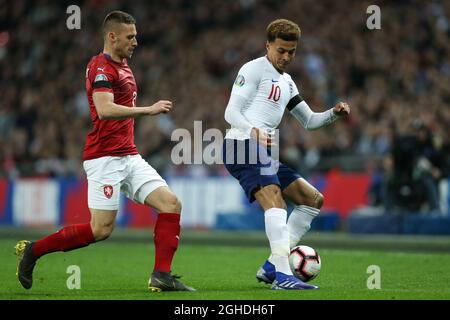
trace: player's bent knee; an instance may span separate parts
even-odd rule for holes
[[[277,186],[273,186],[275,187],[271,189],[272,194],[269,196],[273,199],[275,207],[287,210],[287,206],[286,203],[283,198],[282,195],[281,189]]]
[[[320,192],[316,192],[318,193],[315,196],[313,206],[314,208],[321,209],[322,206],[324,202],[324,197]]]
[[[287,206],[282,196],[281,189],[276,185],[269,185],[262,188],[255,193],[255,197],[258,201],[258,202],[262,207],[265,210],[272,208],[278,208],[282,209],[287,210]]]
[[[112,233],[112,231],[108,231],[102,230],[93,235],[96,241],[102,241],[107,239]]]
[[[112,233],[114,229],[114,227],[112,226],[105,226],[101,227],[97,227],[92,229],[95,240],[96,241],[102,241],[107,239]]]
[[[173,195],[174,196],[169,197],[162,205],[161,203],[161,207],[159,210],[160,212],[175,213],[181,213],[182,205],[180,201],[177,197]]]
[[[182,204],[180,200],[176,197],[175,198],[174,206],[174,210],[173,212],[177,213],[181,213],[182,208]]]

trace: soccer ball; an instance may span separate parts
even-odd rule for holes
[[[319,255],[316,250],[308,246],[300,245],[292,248],[289,256],[289,262],[292,273],[298,278],[303,281],[307,282],[317,277],[321,269],[321,260]]]

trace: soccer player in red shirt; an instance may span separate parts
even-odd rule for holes
[[[32,285],[32,273],[37,260],[44,255],[52,252],[73,250],[108,238],[112,232],[119,207],[120,191],[133,201],[152,207],[159,212],[154,231],[155,259],[154,267],[148,286],[151,292],[168,291],[196,291],[182,283],[171,272],[172,260],[179,243],[181,203],[169,188],[166,182],[138,153],[134,140],[134,118],[149,115],[153,116],[171,111],[172,105],[171,101],[161,100],[150,106],[136,108],[137,88],[133,74],[127,63],[137,45],[135,19],[130,15],[121,11],[113,11],[105,17],[103,24],[104,50],[90,61],[86,70],[86,87],[94,129],[88,134],[83,154],[83,164],[88,180],[88,204],[91,214],[90,223],[67,226],[56,232],[35,242],[23,240],[16,245],[16,253],[19,258],[17,274],[20,282],[24,288],[29,289]]]

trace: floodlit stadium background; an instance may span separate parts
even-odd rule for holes
[[[314,222],[313,231],[343,231],[351,233],[450,234],[449,204],[450,54],[450,3],[446,1],[413,1],[377,2],[381,9],[381,30],[369,30],[366,25],[368,1],[272,1],[268,0],[214,1],[106,1],[1,1],[0,3],[0,226],[52,228],[68,224],[88,221],[85,178],[81,158],[85,137],[91,126],[85,90],[85,68],[90,58],[102,50],[100,27],[103,18],[110,10],[121,9],[136,17],[139,45],[129,62],[138,84],[138,106],[148,105],[160,99],[171,99],[174,103],[173,112],[166,116],[146,117],[136,121],[135,141],[140,152],[166,179],[183,203],[182,223],[186,229],[231,230],[263,230],[263,216],[257,206],[248,204],[237,182],[229,176],[222,165],[173,165],[170,153],[176,142],[170,140],[174,128],[186,128],[194,135],[194,121],[202,121],[202,133],[210,128],[227,129],[223,116],[233,81],[241,64],[264,54],[265,28],[271,20],[283,16],[300,24],[302,32],[296,59],[288,71],[296,82],[302,96],[315,111],[323,111],[339,101],[346,101],[352,106],[352,114],[348,119],[314,132],[305,131],[292,116],[286,114],[281,125],[280,157],[315,185],[325,196],[323,212]],[[156,214],[123,198],[117,225],[125,227],[153,227]],[[81,9],[81,30],[68,30],[66,7],[76,3]],[[425,137],[423,144],[418,143],[420,136]]]

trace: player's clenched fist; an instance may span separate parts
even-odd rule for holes
[[[344,102],[339,102],[333,109],[333,111],[336,115],[341,116],[347,115],[350,114],[350,108],[348,104]]]
[[[172,108],[172,102],[170,101],[165,100],[161,100],[152,105],[153,106],[148,107],[150,116],[151,115],[156,115],[161,113],[165,113],[169,112]]]

